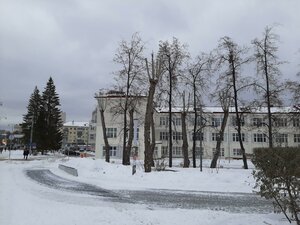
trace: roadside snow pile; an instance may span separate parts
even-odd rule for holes
[[[163,171],[159,172],[155,171],[148,173],[143,172],[142,163],[137,163],[137,173],[132,176],[132,166],[123,166],[120,162],[114,163],[106,163],[103,159],[81,158],[72,158],[65,162],[64,165],[76,168],[78,172],[79,179],[83,179],[90,183],[93,183],[109,189],[166,189],[200,191],[231,192],[238,192],[249,193],[253,192],[254,180],[252,176],[252,169],[247,170],[241,169],[236,169],[237,165],[241,165],[242,161],[232,161],[231,164],[235,169],[225,168],[228,167],[228,162],[224,168],[217,169],[203,168],[203,172],[199,172],[199,168],[186,168],[174,167],[175,172],[171,171]]]

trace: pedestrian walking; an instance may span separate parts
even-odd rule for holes
[[[27,160],[28,159],[29,151],[27,148],[28,147],[25,147],[23,152],[24,158],[25,159]]]

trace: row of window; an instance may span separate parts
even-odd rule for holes
[[[197,116],[197,126],[204,125],[208,126],[217,127],[221,126],[222,122],[223,119],[220,117],[216,117],[210,118],[210,123],[207,121],[209,120],[199,116],[198,118]],[[283,118],[279,117],[274,119],[273,120],[273,125],[276,127],[287,127],[289,124],[289,119],[287,118]],[[258,117],[254,117],[256,118],[252,118],[251,125],[256,126],[266,126],[267,124],[266,120],[264,118]],[[165,116],[164,117],[160,117],[160,126],[168,126],[169,122],[169,118]],[[300,127],[300,118],[293,118],[292,121],[292,125],[295,127]],[[174,118],[173,119],[173,125],[177,126],[181,126],[181,119],[180,117],[176,117]],[[231,117],[230,122],[232,127],[233,126],[237,126],[237,121],[235,117]],[[243,126],[245,125],[245,117],[241,117],[240,120],[240,125]],[[188,118],[190,125],[194,125],[195,122],[193,117]]]
[[[262,133],[254,133],[253,136],[253,142],[267,142],[267,138],[266,134]],[[280,143],[287,143],[288,141],[288,134],[276,134],[274,140],[275,138],[275,142]],[[116,138],[117,136],[117,128],[108,128],[107,127],[106,132],[108,138]],[[217,141],[221,138],[223,140],[221,141],[226,141],[225,136],[226,138],[226,133],[222,138],[219,133],[211,133],[211,137],[210,140],[213,141]],[[172,132],[172,139],[177,141],[183,139],[182,132]],[[169,132],[160,132],[160,135],[159,140],[163,141],[164,140],[168,140],[169,138]],[[204,137],[203,133],[201,133],[197,132],[196,135],[192,135],[191,139],[195,138],[195,140],[200,140],[204,141]],[[234,142],[239,142],[240,138],[238,134],[239,133],[232,133],[231,136],[231,141]],[[300,143],[300,134],[293,134],[293,137],[294,143]],[[241,140],[244,142],[249,141],[247,140],[247,136],[245,133],[241,133]],[[137,133],[137,140],[138,138],[138,131]]]
[[[173,156],[182,156],[182,147],[180,146],[173,146],[172,150]],[[118,149],[116,146],[111,146],[109,152],[111,157],[116,157],[119,150]],[[233,148],[232,151],[233,155],[231,156],[241,156],[241,149],[235,148]],[[169,153],[169,150],[167,146],[162,146],[162,155],[166,156],[167,157]],[[220,151],[220,156],[224,157],[225,156],[225,152],[224,148],[221,148]],[[200,147],[196,147],[196,156],[199,156],[200,154]],[[157,146],[155,149],[154,156],[158,156],[158,151]],[[214,147],[212,150],[212,154],[215,154],[216,149]],[[105,156],[105,150],[103,146],[103,156]],[[133,156],[133,151],[132,154]],[[136,152],[135,154],[137,154]]]
[[[254,133],[253,136],[253,142],[267,142],[267,138],[266,134],[260,133]],[[280,143],[287,143],[288,141],[288,134],[276,134],[275,137],[275,142]],[[211,133],[211,141],[217,141],[221,138],[223,142],[224,140],[225,142],[226,133],[222,138],[219,133]],[[182,140],[182,132],[173,132],[172,134],[173,140]],[[169,138],[169,132],[160,132],[160,140],[168,140]],[[193,135],[191,139],[195,138],[195,140],[200,140],[204,141],[204,137],[203,133],[198,133],[195,134],[197,135]],[[231,141],[234,142],[239,142],[240,139],[238,133],[232,133],[231,136]],[[293,134],[293,138],[295,143],[300,143],[300,134]],[[241,133],[241,140],[244,142],[248,141],[247,140],[247,136],[245,133]]]
[[[117,128],[106,128],[106,132],[107,138],[116,138],[117,136]],[[139,128],[137,128],[137,131],[135,135],[136,140],[140,139],[139,138]]]

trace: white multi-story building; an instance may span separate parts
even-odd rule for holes
[[[104,115],[106,128],[106,132],[110,146],[110,154],[112,158],[122,158],[123,140],[123,121],[124,121],[122,113],[125,99],[123,93],[111,91],[107,94],[96,97],[98,101],[97,119],[96,138],[96,145],[95,150],[97,158],[104,158],[104,147],[103,130],[101,120],[100,111],[101,107],[104,111]],[[130,102],[135,105],[134,119],[136,127],[135,132],[135,141],[134,146],[138,151],[139,156],[142,157],[143,147],[144,143],[143,134],[144,131],[143,126],[143,119],[145,114],[146,102],[146,97],[134,97],[135,103]]]
[[[106,132],[108,136],[108,140],[111,147],[109,155],[113,158],[122,158],[123,140],[123,115],[120,110],[126,96],[116,93],[104,95],[98,96],[99,106],[103,108],[104,112],[106,127]],[[199,157],[200,151],[200,147],[202,144],[203,158],[211,158],[215,149],[223,117],[223,112],[221,107],[203,107],[202,112],[202,123],[199,115],[198,131],[195,135],[196,141],[196,153]],[[273,127],[273,140],[274,146],[300,146],[300,118],[299,114],[294,113],[290,107],[272,107]],[[258,109],[243,112],[242,117],[242,140],[247,154],[251,155],[255,147],[268,147],[269,143],[268,138],[267,112],[265,108],[256,108]],[[241,158],[239,139],[236,128],[235,111],[231,107],[221,146],[221,157],[226,158]],[[154,114],[156,146],[154,157],[168,157],[169,145],[168,118],[168,114],[167,110],[156,109]],[[134,115],[137,125],[135,130],[137,139],[135,145],[138,150],[138,157],[143,160],[144,154],[144,125],[143,127],[147,97],[139,97],[139,102]],[[182,157],[182,146],[181,109],[172,109],[172,135],[173,141],[172,154],[174,158],[178,157]],[[103,131],[99,111],[98,109],[97,131],[96,140],[96,157],[101,158],[105,158],[104,147]],[[194,114],[190,110],[187,117],[187,127],[189,147],[189,152],[192,156],[193,129],[194,123]]]

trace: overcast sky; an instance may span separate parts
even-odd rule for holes
[[[148,50],[156,49],[159,41],[171,40],[173,36],[178,38],[180,42],[188,44],[190,53],[196,54],[202,51],[209,51],[216,47],[219,39],[224,36],[229,36],[239,44],[247,45],[256,37],[261,38],[265,26],[269,25],[280,24],[275,30],[281,40],[279,52],[281,60],[290,61],[280,69],[286,77],[295,78],[295,74],[300,70],[300,0],[161,0],[70,0],[0,0],[0,75],[1,79],[0,100],[0,128],[9,128],[13,124],[22,122],[22,115],[26,113],[29,99],[36,85],[42,93],[50,76],[52,76],[61,102],[61,108],[67,115],[67,121],[87,121],[91,120],[91,114],[96,105],[94,95],[100,88],[110,87],[114,82],[112,73],[119,68],[112,62],[119,42],[123,39],[129,40],[134,32],[138,32],[147,45]]]

